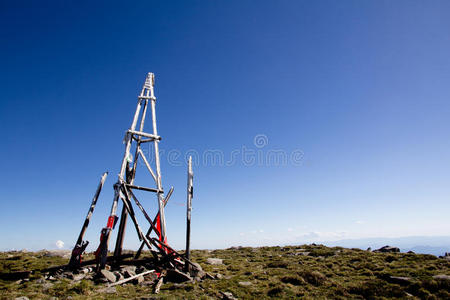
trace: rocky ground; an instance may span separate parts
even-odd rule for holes
[[[380,251],[365,251],[357,249],[333,248],[313,244],[309,245],[282,247],[263,247],[259,248],[237,247],[221,250],[194,250],[191,257],[202,266],[204,273],[185,278],[179,274],[165,274],[164,280],[159,280],[159,276],[147,266],[125,266],[117,270],[106,270],[99,276],[95,276],[88,266],[75,273],[69,272],[60,272],[52,275],[44,272],[35,272],[27,279],[13,279],[7,274],[27,270],[41,270],[48,267],[67,263],[68,259],[67,253],[43,251],[37,252],[0,252],[0,299],[7,299],[143,299],[176,298],[201,299],[303,298],[308,299],[370,299],[391,298],[414,299],[450,299],[450,256],[440,257],[410,253],[398,253],[394,246]],[[123,284],[113,285],[119,281],[143,272],[147,273]],[[154,293],[159,284],[160,293]],[[84,259],[93,258],[91,254]]]

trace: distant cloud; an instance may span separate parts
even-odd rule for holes
[[[293,230],[293,228],[289,228],[291,227],[287,228],[288,233],[289,232],[292,232]]]
[[[310,232],[308,233],[302,234],[297,237],[299,237],[305,239],[314,239],[319,238],[321,234],[318,232]]]
[[[62,249],[64,246],[64,242],[60,240],[57,240],[59,241],[55,241],[57,242],[55,243],[57,248]]]
[[[238,235],[243,236],[246,234],[242,232]]]
[[[354,222],[357,224],[364,224],[364,221],[358,220]]]
[[[312,232],[305,233],[297,235],[296,234],[296,238],[303,241],[323,241],[340,239],[345,237],[348,236],[348,233],[344,231],[323,232],[314,231]]]
[[[262,229],[260,229],[259,232],[262,233],[265,231]]]

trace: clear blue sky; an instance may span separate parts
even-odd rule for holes
[[[136,1],[132,3],[109,1],[2,1],[0,5],[0,112],[2,170],[1,174],[0,249],[20,248],[37,249],[54,247],[57,240],[64,240],[66,249],[74,244],[102,171],[110,172],[86,237],[96,248],[101,227],[105,225],[112,201],[112,185],[116,181],[122,155],[124,132],[130,125],[138,94],[147,72],[156,73],[157,116],[163,151],[182,154],[174,164],[163,154],[162,164],[163,186],[175,185],[175,192],[167,207],[168,239],[176,248],[184,247],[186,169],[183,157],[188,150],[195,150],[201,157],[210,150],[219,150],[227,160],[238,152],[237,158],[229,164],[198,161],[195,166],[195,196],[193,200],[192,247],[201,248],[285,243],[379,236],[444,235],[450,231],[450,137],[450,22],[448,1],[174,1]],[[250,163],[239,156],[243,149],[265,157],[276,150],[287,154],[302,153],[300,164],[290,159],[284,164],[270,162]],[[125,247],[134,248],[139,242],[130,224]],[[153,215],[155,202],[153,198],[140,199]],[[259,148],[253,143],[257,134],[267,138]],[[150,179],[138,176],[140,185],[150,185]]]

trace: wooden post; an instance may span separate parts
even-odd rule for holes
[[[150,94],[149,99],[150,99],[152,118],[153,136],[158,137],[156,118],[156,110],[155,108],[156,98],[154,95],[154,76],[152,73],[148,73],[151,74],[150,83],[150,89],[149,87]],[[164,198],[162,193],[157,193],[159,210],[160,215],[159,218],[161,227],[160,234],[160,240],[165,243],[166,241],[166,228],[164,208]],[[162,185],[160,164],[159,149],[159,140],[154,140],[155,159],[156,171],[156,178],[157,178],[156,182],[158,190],[162,190]]]
[[[123,248],[123,244],[128,217],[128,212],[125,206],[123,206],[122,209],[117,237],[116,242],[114,254],[114,262],[115,264],[119,263],[119,259],[121,255]]]
[[[149,96],[149,89],[151,78],[153,78],[153,74],[149,73],[140,94],[132,123],[129,130],[127,132],[125,138],[125,152],[123,157],[118,181],[115,186],[115,193],[111,210],[106,227],[102,229],[101,241],[96,253],[99,253],[98,262],[98,269],[103,269],[106,263],[106,258],[108,250],[108,244],[111,232],[114,227],[118,217],[116,214],[119,197],[121,192],[120,190],[124,180],[127,163],[129,159],[131,146],[133,140],[131,131],[135,131],[141,110],[142,104],[143,102],[147,102],[146,98]],[[122,230],[119,234],[123,238],[125,227],[124,223]],[[127,214],[123,212],[123,217]]]
[[[187,216],[186,237],[186,256],[187,260],[190,260],[190,237],[191,215],[192,206],[193,190],[193,179],[192,162],[192,158],[190,155],[188,162],[187,183]],[[188,270],[189,273],[190,268],[190,264],[186,264],[185,267],[187,272]]]
[[[128,212],[125,206],[123,206],[120,221],[116,243],[114,255],[116,262],[120,259],[122,253],[125,231],[127,223],[128,216]],[[140,144],[141,136],[138,136],[138,139],[136,147],[133,165],[130,176],[126,176],[126,180],[128,184],[133,184],[136,172],[138,157],[142,153],[140,149]],[[142,110],[141,118],[140,123],[140,127],[139,131],[143,132],[146,115],[148,104],[148,99],[144,99],[143,102],[144,102]],[[141,95],[144,95],[144,89],[141,93]],[[146,92],[146,93],[148,97],[148,92]]]
[[[123,205],[121,214],[119,227],[117,236],[115,249],[114,254],[114,263],[117,264],[120,262],[120,257],[122,253],[123,243],[125,233],[125,229],[127,224],[128,216],[128,212],[125,206],[124,207]],[[131,181],[133,176],[133,172],[132,168],[130,171],[130,167],[128,162],[127,164],[126,171],[126,178],[127,182]]]

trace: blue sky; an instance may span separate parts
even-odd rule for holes
[[[196,153],[192,230],[192,248],[215,248],[236,245],[270,245],[350,238],[447,235],[450,230],[450,173],[450,118],[450,44],[449,1],[172,1],[137,1],[133,3],[106,1],[51,2],[3,1],[0,5],[0,125],[3,130],[0,154],[4,161],[1,174],[0,249],[29,249],[54,248],[56,240],[62,240],[69,249],[75,241],[102,172],[108,170],[109,175],[86,236],[94,249],[97,245],[100,229],[105,225],[112,201],[112,185],[116,181],[122,156],[124,132],[130,125],[137,97],[147,72],[155,72],[158,126],[161,137],[163,186],[176,188],[166,210],[168,242],[179,249],[184,246],[185,224],[186,153]],[[131,225],[126,236],[125,247],[134,248],[139,243]],[[156,202],[152,196],[140,200],[153,216]],[[204,160],[212,152],[224,158],[224,162]],[[141,185],[150,185],[150,178],[137,173]],[[273,161],[273,154],[287,156],[285,163]],[[255,157],[254,162],[244,157],[243,152]]]

